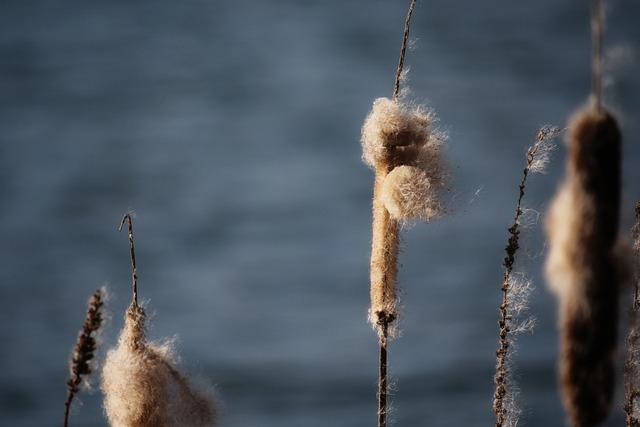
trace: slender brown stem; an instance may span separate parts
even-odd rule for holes
[[[510,336],[513,319],[511,304],[512,276],[516,254],[519,248],[520,226],[520,219],[523,213],[522,204],[528,177],[535,160],[543,145],[561,131],[556,127],[543,127],[538,132],[535,142],[527,151],[525,168],[523,170],[523,176],[519,186],[519,191],[513,223],[508,229],[509,236],[507,245],[505,249],[506,255],[503,261],[504,274],[501,288],[503,301],[499,307],[500,316],[499,323],[499,347],[496,351],[497,364],[494,379],[495,385],[493,409],[496,416],[495,427],[502,427],[509,416],[505,401],[508,391],[510,374],[508,365],[509,351],[512,341]]]
[[[412,0],[408,12],[406,19],[403,39],[401,51],[398,65],[396,74],[395,81],[393,96],[393,101],[397,100],[399,95],[401,75],[403,70],[406,49],[408,41],[410,26],[411,17],[417,0]]]
[[[379,378],[378,401],[378,427],[386,427],[387,397],[387,346],[388,326],[385,321],[382,326],[382,332],[379,343]]]
[[[592,91],[595,101],[596,110],[601,111],[602,107],[601,94],[602,66],[602,6],[600,0],[591,0],[591,26],[592,48]]]
[[[132,218],[131,213],[127,212],[123,217],[119,229],[120,232],[126,220],[128,223],[128,228],[130,247],[130,254],[132,266],[133,297],[132,304],[137,307],[138,303],[137,292],[137,273],[135,256],[134,243],[132,223]]]

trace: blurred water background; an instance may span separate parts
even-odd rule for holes
[[[408,3],[396,0],[346,1],[64,1],[3,1],[0,21],[0,425],[16,427],[56,426],[62,423],[69,356],[86,311],[86,302],[96,287],[109,283],[111,318],[101,352],[113,345],[130,299],[130,265],[127,233],[116,231],[123,213],[133,208],[140,295],[155,314],[149,335],[154,338],[178,336],[184,367],[216,384],[225,408],[221,425],[229,427],[313,426],[356,427],[376,425],[377,338],[367,322],[372,172],[360,160],[359,129],[375,97],[391,95]],[[393,416],[397,426],[492,426],[492,398],[503,251],[514,212],[526,151],[541,124],[564,126],[568,115],[585,102],[590,88],[589,2],[436,0],[420,2],[415,10],[407,62],[412,99],[432,105],[450,136],[451,215],[443,220],[405,230],[400,273],[404,310],[401,337],[390,344],[391,373],[394,379]],[[540,223],[563,169],[564,149],[560,145],[546,174],[531,177],[525,198],[527,212],[517,270],[535,282],[530,312],[539,322],[533,334],[521,336],[514,364],[521,393],[522,421],[531,426],[562,425],[564,417],[556,389],[555,370],[556,347],[555,308],[540,273],[545,254]],[[609,5],[605,47],[609,54],[605,99],[619,115],[624,135],[624,228],[629,229],[639,191],[640,81],[636,56],[640,47],[640,2],[620,0]],[[81,394],[70,419],[73,426],[106,426],[99,392]],[[623,415],[617,405],[606,426],[623,426]]]

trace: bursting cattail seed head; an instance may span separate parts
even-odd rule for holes
[[[429,221],[442,215],[444,210],[441,195],[445,186],[446,170],[442,146],[445,136],[433,129],[434,118],[431,112],[421,106],[409,105],[399,100],[378,97],[363,124],[361,139],[364,162],[375,170],[375,178],[373,204],[373,232],[370,270],[371,288],[371,305],[369,318],[373,325],[390,324],[397,316],[397,300],[396,281],[400,223],[418,219]]]
[[[445,182],[445,164],[441,143],[445,139],[442,134],[433,130],[432,126],[435,120],[432,114],[422,106],[411,106],[386,98],[379,98],[374,101],[372,110],[366,119],[362,129],[363,161],[375,169],[377,174],[385,175],[381,196],[387,209],[394,219],[403,221],[420,218],[427,221],[444,213],[441,197]]]
[[[594,426],[604,419],[609,410],[613,394],[614,382],[619,289],[626,278],[626,262],[625,249],[619,242],[618,235],[621,183],[621,136],[615,119],[608,112],[589,107],[575,114],[569,125],[567,175],[552,204],[546,226],[550,249],[546,265],[547,283],[558,298],[561,335],[560,374],[564,403],[575,426]]]
[[[397,220],[403,220],[409,218],[419,218],[426,222],[441,214],[442,210],[435,188],[442,184],[438,180],[430,177],[428,173],[418,167],[402,165],[392,169],[384,180],[381,195],[382,201],[392,217]]]
[[[429,141],[429,125],[433,122],[433,118],[420,107],[412,109],[402,103],[386,98],[379,98],[374,101],[372,110],[367,117],[362,129],[363,161],[375,169],[379,163],[392,167],[399,164],[410,164],[414,162],[419,148]]]
[[[176,369],[176,358],[170,343],[160,344],[146,340],[145,327],[146,316],[143,308],[133,303],[126,312],[125,323],[118,340],[118,345],[108,353],[104,366],[102,387],[105,411],[113,427],[144,427],[213,426],[216,418],[216,410],[211,391],[205,388],[196,386]]]

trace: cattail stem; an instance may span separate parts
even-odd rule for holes
[[[600,0],[591,0],[591,25],[592,47],[592,91],[594,98],[596,111],[601,111],[602,107],[601,94],[602,66],[602,5]]]
[[[379,340],[379,370],[378,393],[378,427],[386,427],[388,383],[387,362],[387,346],[389,334],[389,325],[397,318],[396,307],[396,280],[398,267],[399,239],[399,224],[397,220],[392,218],[381,197],[383,182],[393,166],[387,162],[377,162],[375,169],[375,175],[373,206],[373,232],[371,262],[370,266],[371,282],[371,313],[372,319],[377,317],[377,321]],[[398,101],[401,79],[409,34],[411,17],[417,0],[412,0],[407,14],[400,56],[395,79],[393,98],[394,102]]]
[[[128,221],[128,229],[130,248],[130,255],[132,267],[132,283],[133,291],[132,304],[134,307],[138,306],[137,283],[137,272],[135,254],[133,233],[132,222],[132,217],[130,212],[127,212],[123,217],[118,231],[121,231],[125,221]]]
[[[388,328],[388,321],[386,316],[381,316],[380,323],[381,330],[379,350],[379,377],[378,400],[378,427],[386,427],[387,403],[387,393],[388,389],[387,380],[388,377],[387,372],[387,350]]]
[[[393,96],[393,100],[397,101],[399,95],[401,75],[403,70],[405,54],[408,41],[410,26],[411,17],[417,0],[412,0],[408,12],[406,19],[402,46],[398,65],[396,74],[395,81]]]

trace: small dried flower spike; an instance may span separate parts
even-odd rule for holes
[[[82,331],[80,333],[73,354],[70,367],[71,372],[71,376],[67,382],[68,390],[65,404],[64,427],[68,425],[69,414],[71,403],[80,386],[92,372],[91,362],[94,358],[97,346],[97,335],[104,319],[101,310],[103,306],[103,296],[105,292],[104,287],[96,290],[89,302],[89,306]]]
[[[421,107],[410,107],[399,101],[395,101],[385,98],[380,98],[374,101],[373,107],[362,128],[363,161],[376,170],[376,174],[384,180],[381,188],[384,205],[395,220],[404,221],[419,219],[427,221],[442,215],[443,211],[441,197],[445,184],[445,163],[441,145],[444,136],[432,129],[434,119],[431,113]]]

